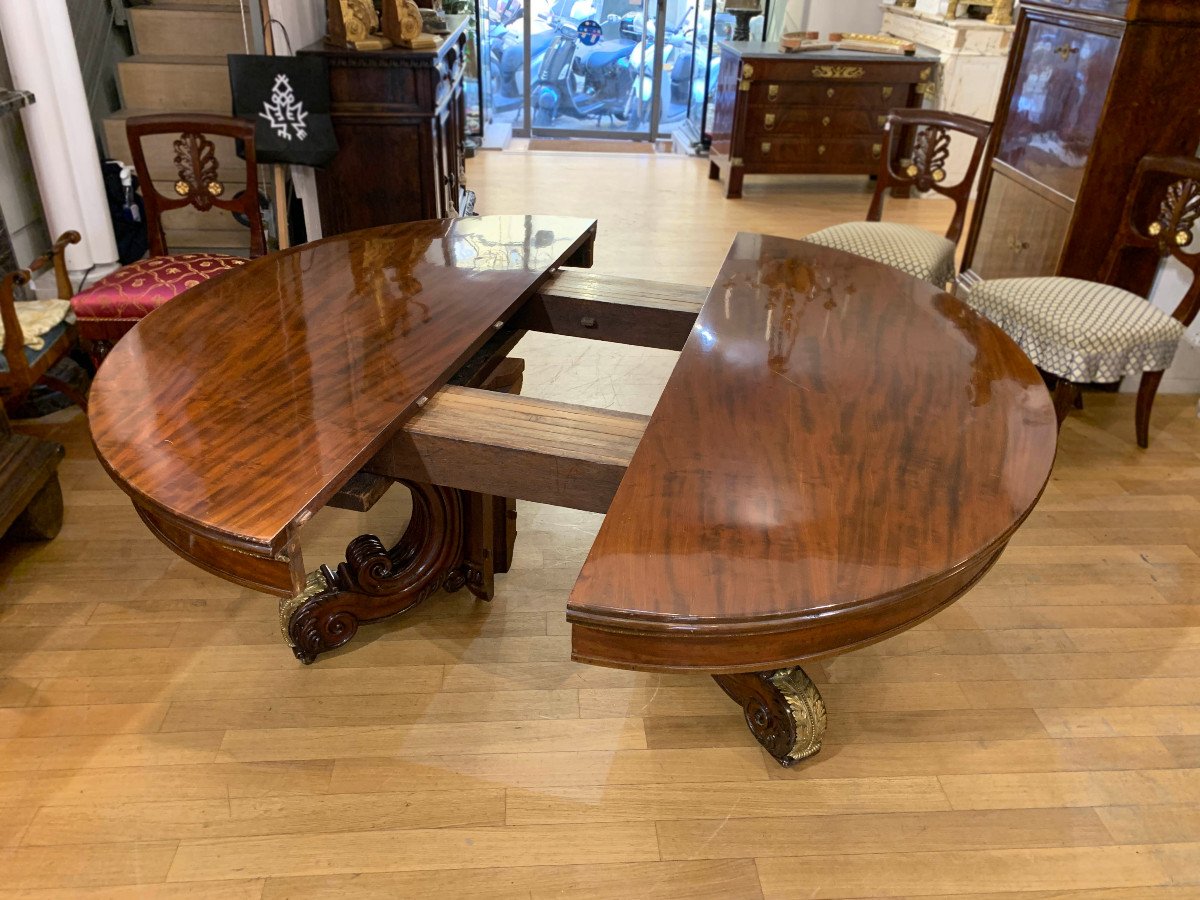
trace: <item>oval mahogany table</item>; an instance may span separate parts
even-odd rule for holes
[[[92,387],[91,426],[99,457],[156,535],[185,557],[216,574],[283,597],[283,631],[303,661],[349,640],[359,625],[411,607],[441,586],[490,595],[477,574],[505,554],[502,524],[488,517],[499,493],[608,511],[568,602],[573,658],[593,664],[653,671],[709,673],[740,704],[755,736],[784,766],[817,751],[825,724],[825,706],[799,664],[883,639],[934,614],[967,591],[992,565],[1042,494],[1056,451],[1056,418],[1038,372],[1007,336],[951,296],[886,266],[799,241],[740,233],[698,315],[665,286],[643,282],[644,304],[597,276],[590,291],[556,301],[548,281],[560,265],[589,265],[595,222],[541,217],[487,217],[401,225],[336,237],[253,262],[174,300],[142,321],[109,355]],[[687,332],[673,373],[650,420],[521,398],[508,401],[504,427],[489,428],[487,393],[470,395],[478,414],[416,461],[405,434],[431,431],[447,382],[469,385],[528,328],[662,347]],[[413,522],[394,548],[367,534],[350,543],[346,563],[305,576],[299,543],[303,522],[357,477],[399,479],[414,493]],[[601,502],[561,474],[617,472]]]

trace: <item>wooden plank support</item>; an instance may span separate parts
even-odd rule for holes
[[[407,479],[491,495],[515,498],[597,512],[606,511],[645,429],[649,417],[461,387],[446,386],[364,467],[366,472],[389,479]]]
[[[681,350],[709,291],[706,287],[679,285],[561,268],[509,323],[514,328],[660,349]]]

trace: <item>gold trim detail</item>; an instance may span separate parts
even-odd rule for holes
[[[863,78],[867,71],[861,66],[841,66],[819,65],[812,68],[812,77],[822,79],[852,80]]]
[[[894,88],[889,86],[887,86],[882,88],[881,95],[883,99],[889,99],[893,96]]]
[[[932,73],[932,67],[928,67],[919,72],[919,80],[923,82],[928,81]]]
[[[282,598],[279,602],[280,625],[283,638],[289,646],[295,647],[289,633],[289,626],[291,618],[297,610],[313,597],[329,589],[330,585],[324,573],[320,568],[308,574],[304,589],[295,596],[288,598]]]
[[[790,760],[802,760],[820,751],[822,739],[827,727],[827,710],[817,687],[801,668],[796,667],[775,672],[769,676],[770,682],[784,697],[795,724],[796,737],[794,746],[787,755]]]
[[[743,92],[750,90],[751,85],[754,74],[754,69],[752,65],[748,63],[743,63],[741,71],[741,80],[740,78],[738,89]]]

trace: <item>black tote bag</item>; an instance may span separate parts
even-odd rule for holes
[[[330,115],[330,99],[327,70],[323,60],[314,56],[278,56],[229,54],[228,61],[235,116],[255,121],[256,156],[259,163],[288,164],[319,167],[329,162],[337,153],[338,147]]]

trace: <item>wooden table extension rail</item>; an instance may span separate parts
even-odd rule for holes
[[[148,317],[108,357],[92,388],[91,427],[99,457],[154,533],[181,555],[216,575],[279,596],[283,635],[304,663],[351,640],[360,625],[398,614],[442,590],[467,589],[485,600],[502,588],[516,534],[513,498],[606,513],[566,607],[574,660],[651,671],[709,673],[743,709],[755,737],[784,766],[818,751],[825,726],[824,704],[800,664],[885,638],[936,613],[969,589],[992,565],[1045,488],[1057,445],[1053,407],[1035,369],[1005,335],[954,298],[888,267],[804,242],[751,234],[738,235],[713,286],[700,288],[589,273],[594,221],[512,216],[409,223],[334,237],[265,258],[192,291]],[[497,367],[528,330],[679,351],[679,360],[651,417],[488,390]],[[395,545],[361,534],[336,567],[304,568],[301,550],[304,523],[324,504],[367,510],[396,481],[413,494],[412,520]]]

